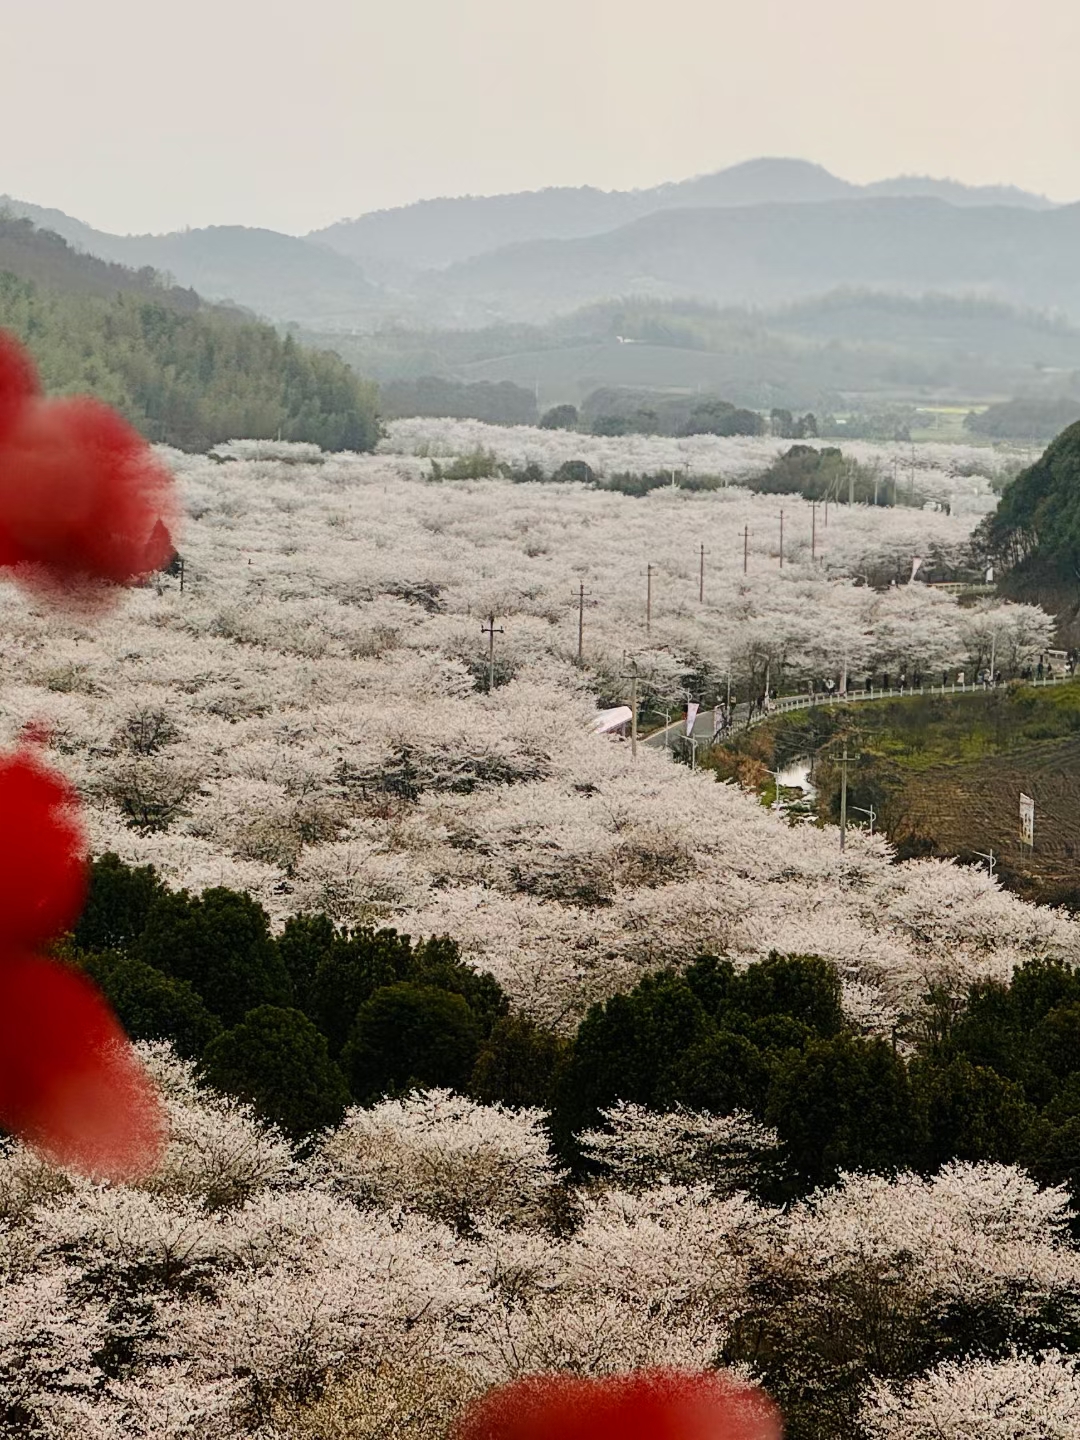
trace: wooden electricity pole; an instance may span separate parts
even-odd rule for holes
[[[646,624],[647,632],[651,633],[652,588],[653,565],[650,562],[647,566],[647,585]]]
[[[780,515],[780,530],[779,553],[779,567],[783,569],[784,557],[783,539],[784,537],[784,512],[781,508]]]
[[[632,760],[636,760],[637,754],[638,724],[638,690],[639,674],[636,661],[630,660],[628,671],[621,674],[620,679],[629,679],[631,683],[631,691],[630,695]]]
[[[492,613],[488,618],[488,624],[481,627],[481,633],[487,635],[489,640],[488,651],[488,694],[494,690],[495,665],[495,635],[504,633],[503,627],[495,627],[495,617]]]
[[[840,821],[840,850],[844,853],[846,840],[847,814],[848,764],[852,757],[848,756],[847,749],[845,744],[841,759],[841,798]]]
[[[812,511],[812,562],[816,561],[816,501],[811,501]]]
[[[748,543],[749,531],[748,526],[744,526],[744,576],[748,571]]]
[[[699,571],[699,603],[704,603],[705,569],[705,547],[703,541],[700,546]]]
[[[586,594],[583,580],[579,584],[578,611],[578,630],[577,663],[579,667],[583,665],[583,647],[585,602]]]

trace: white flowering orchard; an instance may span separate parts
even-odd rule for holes
[[[879,592],[856,578],[884,562],[910,569],[911,551],[964,546],[972,517],[835,505],[820,532],[823,563],[810,564],[811,507],[785,497],[785,566],[779,567],[778,500],[737,487],[699,494],[667,490],[640,499],[573,486],[490,481],[429,483],[429,461],[399,456],[322,456],[232,445],[219,460],[171,454],[188,514],[182,538],[185,582],[166,576],[92,626],[0,586],[0,720],[9,739],[31,720],[48,725],[52,756],[84,793],[93,848],[157,866],[171,885],[235,887],[256,894],[278,923],[290,912],[324,910],[338,921],[390,923],[414,935],[451,934],[469,959],[493,971],[517,1005],[546,1022],[571,1025],[589,1003],[632,984],[643,970],[712,950],[749,960],[775,950],[821,954],[839,965],[851,1013],[879,1025],[933,980],[1009,975],[1019,961],[1046,954],[1080,958],[1080,929],[1067,916],[1018,901],[984,876],[940,862],[895,865],[886,842],[857,837],[843,856],[831,829],[791,828],[747,796],[678,765],[590,733],[597,706],[626,700],[632,660],[656,709],[679,710],[686,683],[718,693],[766,672],[795,684],[840,671],[952,667],[994,644],[1001,663],[1016,662],[1046,638],[1050,618],[1028,606],[969,610],[917,581]],[[632,467],[639,440],[602,442]],[[494,689],[489,692],[488,616],[495,616]],[[751,454],[750,442],[713,442],[722,454]]]

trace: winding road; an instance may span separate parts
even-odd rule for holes
[[[949,685],[880,689],[849,690],[845,697],[820,692],[812,694],[808,692],[779,697],[772,702],[770,712],[749,717],[747,704],[743,702],[734,707],[733,727],[736,731],[750,728],[781,714],[824,706],[836,707],[865,702],[928,695],[972,695],[985,693],[985,687],[973,683],[962,686],[954,683]],[[675,739],[686,738],[686,722],[684,716],[639,738],[639,743],[659,748],[668,748]],[[713,709],[703,709],[694,720],[693,735],[696,740],[710,742],[713,738]],[[1066,675],[1055,675],[1023,682],[1028,685],[1039,688],[1067,683],[1076,677]]]

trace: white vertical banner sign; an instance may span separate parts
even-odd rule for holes
[[[1035,810],[1033,798],[1021,792],[1019,798],[1020,833],[1022,842],[1032,848],[1034,843],[1034,828]]]
[[[911,574],[909,578],[909,583],[913,582],[923,562],[921,557],[915,556],[912,560]]]
[[[714,741],[721,733],[724,725],[724,712],[721,706],[717,705],[713,711],[713,737]]]
[[[687,707],[686,724],[685,734],[688,738],[692,735],[695,721],[701,706],[696,702],[689,702]]]

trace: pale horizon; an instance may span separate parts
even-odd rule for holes
[[[10,145],[0,171],[0,191],[118,233],[154,233],[219,223],[261,226],[299,235],[346,217],[428,198],[588,185],[603,189],[641,189],[765,156],[804,157],[855,183],[907,174],[1020,187],[1066,203],[1076,198],[1080,105],[1071,70],[1080,46],[1080,12],[1065,0],[1034,0],[1021,11],[1004,0],[912,0],[902,11],[883,13],[851,0],[823,0],[811,21],[796,0],[770,0],[750,12],[689,0],[661,28],[651,5],[552,0],[543,10],[485,0],[462,0],[452,9],[429,0],[405,0],[376,15],[344,0],[312,0],[302,9],[276,0],[193,0],[182,10],[150,10],[133,0],[103,0],[91,9],[74,0],[42,0],[4,17],[10,64],[0,114]]]

